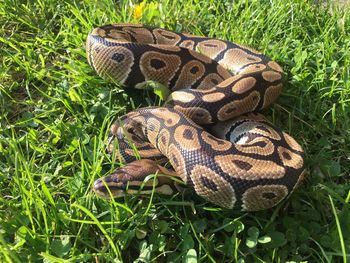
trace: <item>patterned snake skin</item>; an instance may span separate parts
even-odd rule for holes
[[[204,37],[174,32],[158,28],[152,28],[131,24],[115,24],[95,28],[89,35],[87,41],[87,52],[88,62],[101,77],[114,80],[126,86],[141,88],[151,81],[156,82],[169,88],[172,92],[164,107],[150,107],[138,109],[123,116],[112,125],[108,148],[109,152],[118,151],[118,158],[129,164],[119,169],[112,174],[95,182],[94,190],[98,195],[106,197],[124,195],[126,188],[129,193],[137,192],[147,175],[158,172],[171,176],[178,176],[187,184],[193,187],[196,193],[207,200],[222,207],[252,211],[270,208],[278,203],[291,193],[303,178],[304,156],[301,146],[289,135],[275,128],[261,114],[253,113],[268,106],[279,96],[282,86],[282,70],[280,66],[257,51],[231,42]],[[172,194],[171,181],[160,177],[154,190],[166,194]],[[160,166],[156,160],[165,156],[175,171]],[[144,184],[141,193],[152,191],[152,182]],[[204,130],[203,125],[210,128]]]

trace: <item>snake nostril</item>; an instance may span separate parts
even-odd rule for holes
[[[103,182],[102,178],[100,178],[96,180],[95,179],[94,186],[96,185],[103,184]]]
[[[93,187],[93,191],[95,191],[95,192],[100,190],[103,185],[102,179],[98,179],[94,182]]]

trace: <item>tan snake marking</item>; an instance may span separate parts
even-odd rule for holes
[[[178,33],[158,28],[149,28],[141,25],[125,24],[114,24],[96,28],[89,35],[87,41],[87,55],[89,63],[101,77],[114,80],[124,85],[141,88],[151,80],[166,86],[173,91],[166,103],[165,107],[151,107],[138,109],[123,116],[112,125],[108,151],[112,152],[117,142],[119,152],[118,157],[128,163],[125,167],[118,169],[112,174],[95,182],[94,190],[97,194],[108,198],[110,193],[115,196],[122,196],[127,188],[129,193],[136,192],[147,175],[158,171],[169,176],[178,176],[187,184],[193,187],[198,195],[213,203],[226,208],[237,208],[250,211],[271,208],[290,194],[303,177],[304,162],[302,148],[292,137],[281,131],[272,127],[262,115],[252,113],[268,106],[279,96],[282,86],[282,70],[280,66],[255,50],[226,41]],[[169,178],[158,180],[155,190],[162,193],[173,194]],[[158,165],[153,159],[159,159],[165,156],[171,162],[174,172]],[[148,192],[152,190],[152,185],[146,183],[141,192]],[[133,144],[137,147],[141,160],[136,160]],[[210,133],[199,125],[212,125]]]

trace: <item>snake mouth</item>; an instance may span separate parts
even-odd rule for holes
[[[172,186],[167,184],[159,184],[159,180],[158,182],[157,178],[155,184],[152,179],[146,182],[142,181],[129,181],[125,183],[120,183],[116,185],[106,183],[102,177],[94,182],[93,191],[99,196],[105,199],[109,200],[113,198],[119,198],[123,197],[128,194],[136,194],[147,195],[152,193],[153,191],[160,194],[169,195],[173,194],[174,190]]]
[[[107,199],[111,199],[111,197],[115,197],[114,194],[108,186],[108,185],[104,180],[103,178],[100,178],[96,180],[93,185],[93,190],[97,196]],[[111,194],[109,194],[108,189],[110,189]]]
[[[130,163],[124,167],[116,170],[111,174],[102,178],[96,180],[93,185],[93,191],[99,196],[107,199],[123,197],[126,193],[131,194],[137,193],[142,194],[148,194],[154,191],[163,194],[169,195],[173,193],[173,181],[166,176],[172,176],[171,172],[165,168],[159,167],[153,160],[143,159]],[[162,175],[158,175],[160,171]],[[155,178],[151,176],[156,175]]]
[[[142,186],[142,181],[111,182],[107,182],[110,176],[108,176],[104,178],[101,178],[95,181],[93,186],[93,190],[98,196],[103,198],[109,200],[113,198],[119,198],[124,197],[127,193],[131,194],[147,192],[152,191],[153,187],[151,186]]]
[[[94,183],[93,187],[93,191],[99,196],[106,199],[117,198],[125,196],[125,192],[132,190],[138,191],[143,182],[136,178],[132,178],[129,174],[125,173],[125,168],[122,168],[115,171],[114,173],[109,175],[102,178],[97,179]]]

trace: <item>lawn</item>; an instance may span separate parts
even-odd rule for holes
[[[32,1],[0,0],[0,256],[0,262],[240,262],[350,262],[350,9],[344,6],[300,0],[244,1],[208,0],[148,1],[138,5],[132,1],[58,1],[50,0]],[[188,32],[237,42],[258,49],[279,63],[285,71],[283,93],[275,104],[263,112],[273,123],[293,136],[306,151],[306,179],[299,189],[287,200],[270,210],[250,213],[220,209],[186,191],[170,197],[155,194],[143,197],[131,196],[111,202],[98,198],[91,190],[93,182],[123,164],[112,162],[105,149],[110,124],[115,118],[140,106],[160,105],[162,101],[151,91],[125,89],[116,83],[109,83],[98,76],[87,63],[85,47],[86,35],[96,26],[116,22],[133,22],[162,27],[179,32]]]

